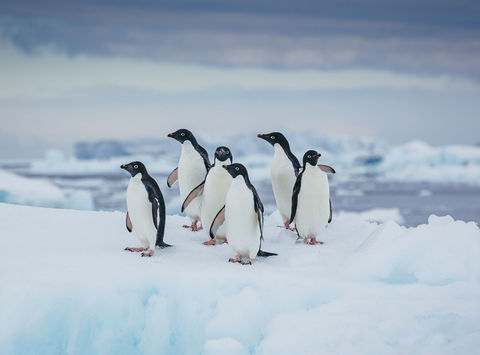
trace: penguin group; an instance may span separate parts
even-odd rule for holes
[[[239,163],[233,163],[232,151],[226,146],[217,147],[212,165],[209,159],[208,152],[198,143],[194,135],[188,129],[180,129],[167,135],[179,142],[182,146],[178,165],[167,178],[167,186],[171,188],[177,180],[182,204],[181,209],[190,219],[191,224],[182,226],[193,231],[203,230],[207,240],[202,244],[213,245],[220,243],[228,243],[234,256],[228,260],[234,263],[252,264],[257,256],[264,257],[278,255],[261,249],[264,226],[264,208],[261,200],[250,180],[246,167]],[[305,153],[301,164],[292,152],[285,136],[277,131],[266,134],[258,134],[258,138],[265,140],[273,146],[274,154],[270,172],[275,201],[285,229],[296,232],[297,238],[310,245],[324,244],[316,239],[332,218],[332,209],[327,174],[335,174],[335,170],[329,166],[318,164],[321,154],[314,150],[310,150]],[[158,184],[148,173],[143,163],[136,161],[120,166],[132,175],[127,188],[127,204],[126,227],[129,232],[133,231],[141,244],[141,248],[128,247],[124,249],[133,252],[141,252],[141,256],[152,257],[156,247],[163,248],[171,246],[164,241],[166,214],[165,202]]]

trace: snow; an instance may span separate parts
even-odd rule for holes
[[[75,190],[70,191],[61,189],[43,179],[29,178],[22,177],[12,173],[0,170],[0,202],[5,202],[37,206],[80,209],[88,210],[93,209],[93,201],[91,196],[88,192]]]
[[[228,245],[204,246],[205,234],[181,229],[187,218],[179,216],[168,216],[165,241],[175,247],[157,251],[153,258],[141,258],[138,254],[124,251],[123,247],[140,245],[134,236],[125,230],[125,213],[63,210],[0,204],[0,315],[0,354],[77,353],[128,354],[134,353],[231,354],[444,354],[475,353],[480,345],[480,231],[474,222],[455,221],[450,217],[431,216],[427,223],[414,228],[405,228],[391,220],[382,224],[367,222],[362,215],[349,214],[336,217],[320,238],[326,242],[321,246],[308,246],[296,241],[296,234],[277,227],[280,222],[278,212],[266,217],[265,238],[262,249],[279,253],[278,257],[258,258],[252,267],[228,263],[231,253]]]

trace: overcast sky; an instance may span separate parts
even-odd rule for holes
[[[433,144],[470,143],[480,142],[480,1],[390,0],[340,1],[330,2],[302,0],[184,1],[13,1],[0,3],[0,158],[41,156],[47,147],[69,150],[75,141],[108,138],[164,137],[172,129],[186,127],[195,132],[214,132],[220,135],[242,130],[254,133],[267,130],[298,131],[302,130],[377,137],[392,143],[421,139]]]

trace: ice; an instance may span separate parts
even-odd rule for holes
[[[91,195],[85,191],[66,191],[59,188],[44,179],[30,178],[22,177],[12,173],[0,170],[0,202],[6,202],[27,205],[50,207],[81,209],[88,210],[93,209],[93,201]]]
[[[287,136],[292,150],[301,161],[304,152],[309,149],[315,149],[322,153],[322,164],[331,165],[337,171],[337,175],[331,177],[333,181],[350,181],[360,175],[366,174],[373,175],[387,181],[397,181],[480,184],[480,147],[472,145],[450,145],[435,147],[421,141],[414,141],[395,146],[390,146],[383,142],[363,137],[332,135],[316,132],[287,132]],[[69,157],[58,151],[47,151],[45,159],[35,160],[27,171],[38,174],[84,175],[118,174],[118,165],[133,160],[141,160],[146,164],[150,172],[167,174],[177,165],[180,148],[179,144],[165,137],[164,139],[143,139],[120,141],[113,140],[88,142],[79,142],[76,146],[76,157]],[[267,181],[270,175],[270,164],[273,151],[270,145],[256,137],[255,132],[232,135],[207,135],[197,134],[199,143],[206,147],[212,159],[215,148],[219,145],[228,145],[233,152],[234,161],[241,162],[247,167],[253,179]]]
[[[476,146],[460,145],[456,145],[433,147],[422,141],[413,141],[400,146],[394,147],[387,152],[384,159],[378,166],[378,171],[388,180],[424,182],[458,183],[480,184],[480,147]]]
[[[217,354],[224,353],[249,354],[443,354],[476,353],[480,343],[480,230],[475,223],[455,220],[450,217],[431,216],[425,224],[412,228],[402,227],[392,220],[380,224],[365,221],[363,215],[349,214],[336,217],[319,238],[326,243],[321,246],[308,246],[296,241],[296,234],[277,227],[279,220],[278,212],[266,217],[265,236],[262,249],[279,253],[277,257],[259,258],[251,267],[228,263],[231,252],[227,244],[208,247],[201,244],[206,236],[201,232],[194,233],[180,227],[188,221],[182,216],[168,216],[165,241],[174,247],[156,251],[154,257],[148,259],[122,249],[127,246],[140,246],[135,237],[125,230],[125,213],[63,210],[0,204],[0,354],[73,353],[130,354],[134,353]]]

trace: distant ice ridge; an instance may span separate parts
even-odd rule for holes
[[[73,191],[63,190],[48,182],[44,179],[28,178],[22,177],[12,173],[0,170],[0,202],[4,202],[27,205],[48,207],[65,208],[85,210],[89,210],[93,209],[93,201],[91,195],[85,191]]]
[[[414,141],[406,144],[391,148],[384,156],[383,160],[378,166],[378,172],[382,174],[384,179],[390,180],[409,181],[417,181],[480,184],[480,147],[471,145],[454,145],[437,147],[433,147],[421,141]]]
[[[480,231],[476,223],[456,221],[449,217],[430,216],[427,223],[414,228],[405,228],[392,221],[382,224],[366,222],[355,214],[338,216],[322,234],[323,246],[308,246],[296,241],[296,234],[277,227],[281,220],[277,214],[266,217],[264,249],[280,253],[277,257],[258,259],[252,267],[228,263],[231,252],[227,244],[210,247],[202,245],[205,235],[181,229],[187,218],[168,215],[165,240],[175,246],[159,251],[149,260],[123,250],[124,246],[137,246],[138,242],[124,227],[124,213],[70,211],[0,204],[0,284],[0,354],[71,353],[132,354],[349,354],[474,354],[480,346]]]
[[[397,146],[389,146],[383,142],[361,137],[338,136],[312,132],[306,133],[290,132],[287,134],[292,150],[301,162],[304,151],[315,149],[322,153],[321,163],[333,166],[338,173],[331,179],[338,181],[351,180],[354,176],[367,174],[389,181],[456,183],[478,184],[480,180],[480,147],[471,145],[454,145],[434,147],[420,141],[415,141]],[[151,172],[159,174],[167,174],[176,166],[180,152],[180,144],[166,137],[155,139],[139,139],[128,141],[101,141],[76,143],[76,157],[65,157],[62,153],[53,151],[48,152],[45,159],[34,161],[28,171],[43,174],[84,175],[109,174],[120,174],[118,165],[131,160],[143,160]],[[256,137],[255,133],[243,133],[229,136],[215,135],[198,135],[198,140],[208,151],[212,159],[216,147],[220,145],[228,145],[233,153],[234,161],[245,163],[253,180],[269,180],[269,170],[273,152],[270,145]]]

